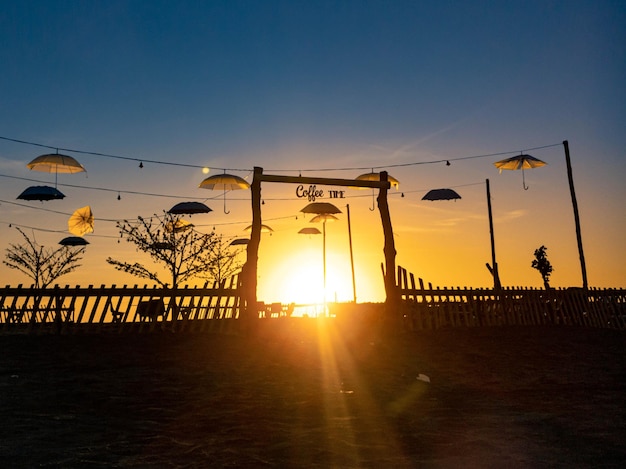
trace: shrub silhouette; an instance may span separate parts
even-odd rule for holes
[[[535,259],[531,262],[531,267],[537,269],[540,273],[542,277],[546,290],[549,290],[551,288],[549,284],[549,278],[552,272],[553,272],[553,268],[550,262],[547,258],[547,253],[546,255],[547,248],[543,245],[535,250],[534,253]]]

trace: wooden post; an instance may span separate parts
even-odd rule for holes
[[[252,219],[252,226],[250,240],[247,246],[247,259],[243,269],[243,287],[245,302],[242,312],[242,321],[244,328],[248,329],[247,325],[254,319],[254,313],[256,313],[257,293],[258,253],[261,235],[261,177],[263,173],[263,168],[259,167],[254,167],[254,172],[253,181],[251,185]]]
[[[386,303],[388,314],[395,315],[398,311],[398,291],[395,276],[396,271],[395,262],[396,251],[391,220],[389,210],[387,196],[388,191],[387,187],[381,187],[377,198],[378,206],[380,213],[384,236],[385,274],[384,280],[386,293]],[[386,171],[381,171],[380,176],[380,182],[388,182],[388,175]]]
[[[583,288],[587,290],[588,286],[587,275],[582,241],[580,224],[578,208],[574,186],[568,141],[566,140],[563,142],[567,167],[567,171],[570,190],[574,214],[578,249],[581,267],[583,284]]]
[[[491,202],[490,187],[489,179],[486,179],[486,192],[488,209],[488,213],[491,245],[492,263],[490,270],[493,276],[494,282],[494,289],[498,291],[501,287],[498,266],[496,260],[494,233]]]

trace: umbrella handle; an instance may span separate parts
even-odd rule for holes
[[[226,210],[226,199],[225,194],[226,196],[226,191],[224,188],[223,196],[223,200],[224,206],[223,210],[225,214],[229,214],[231,212]]]
[[[372,207],[368,209],[371,211],[375,211],[375,199],[374,190],[372,190]]]
[[[530,187],[525,184],[525,179],[524,170],[522,167],[523,182],[523,186],[524,190],[528,190],[529,188]]]

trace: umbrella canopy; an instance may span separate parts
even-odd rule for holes
[[[165,230],[168,232],[175,232],[173,233],[183,232],[194,227],[192,223],[182,219],[178,219],[174,222],[170,222],[165,225]]]
[[[29,201],[34,200],[45,201],[62,199],[66,196],[55,188],[48,186],[31,186],[23,191],[16,199],[28,200]]]
[[[198,202],[190,201],[192,202],[182,202],[177,204],[170,209],[167,213],[174,214],[189,214],[208,213],[212,211],[208,206],[202,203]]]
[[[250,188],[249,183],[239,176],[223,173],[225,174],[214,175],[207,178],[202,181],[199,186],[201,188],[215,190],[237,190]]]
[[[321,234],[321,233],[318,228],[312,227],[306,227],[308,228],[303,228],[297,233],[302,234],[307,234],[312,235]]]
[[[73,157],[57,153],[52,154],[45,154],[38,157],[29,162],[27,166],[29,169],[42,172],[57,173],[71,173],[86,172],[85,168],[75,159]]]
[[[322,222],[324,223],[328,221],[337,221],[338,219],[337,217],[331,214],[318,214],[309,221],[314,222]]]
[[[335,214],[342,213],[340,209],[330,203],[324,202],[313,202],[304,207],[301,212],[305,213],[318,214]]]
[[[539,167],[543,166],[547,164],[541,160],[526,154],[522,154],[493,163],[500,171],[505,170],[509,170],[530,169]]]
[[[422,197],[422,200],[428,200],[432,201],[441,200],[450,200],[461,199],[461,196],[455,191],[451,189],[432,189]]]
[[[523,184],[524,189],[527,190],[528,188],[525,183],[524,170],[541,167],[548,163],[526,154],[521,154],[516,156],[499,161],[494,163],[494,166],[500,170],[500,174],[504,170],[522,170]]]
[[[89,205],[76,210],[70,217],[68,221],[68,228],[71,233],[80,236],[90,233],[94,231],[94,217]]]
[[[380,181],[380,173],[373,171],[369,173],[360,174],[362,175],[357,176],[356,180],[367,181]],[[392,176],[388,174],[387,179],[391,186],[398,190],[399,185],[399,181]],[[372,188],[372,206],[369,210],[374,211],[375,209],[375,198],[374,191]],[[357,188],[358,189],[364,189],[362,188]]]
[[[250,187],[249,183],[239,176],[223,173],[225,174],[215,175],[211,176],[205,179],[200,183],[199,188],[214,190],[224,190],[224,213],[228,214],[230,212],[226,210],[226,191],[249,189]]]
[[[249,239],[245,238],[240,238],[236,239],[235,238],[232,242],[231,240],[230,246],[241,245],[246,245],[249,243]]]
[[[261,232],[273,232],[273,229],[267,225],[263,224],[261,226]],[[252,229],[252,225],[248,225],[244,230],[245,231],[250,232]]]
[[[90,243],[88,241],[81,237],[77,236],[72,236],[62,239],[59,243],[60,245],[67,246],[82,246],[87,245]]]
[[[152,244],[152,248],[156,249],[157,250],[173,250],[174,248],[172,244],[167,242],[156,242]]]
[[[380,172],[372,172],[364,174],[357,176],[356,180],[367,181],[380,181]],[[387,175],[387,179],[391,186],[397,189],[399,185],[399,181],[391,175]]]

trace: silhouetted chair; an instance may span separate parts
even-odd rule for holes
[[[265,303],[262,301],[257,301],[257,313],[259,318],[264,318],[266,317],[267,309]]]
[[[156,320],[158,316],[165,316],[165,306],[162,299],[149,299],[151,300],[142,301],[138,303],[137,309],[137,313],[141,321],[146,321],[144,320],[152,321]]]
[[[276,302],[271,304],[270,309],[270,317],[280,317],[282,313],[282,304],[278,302]]]

